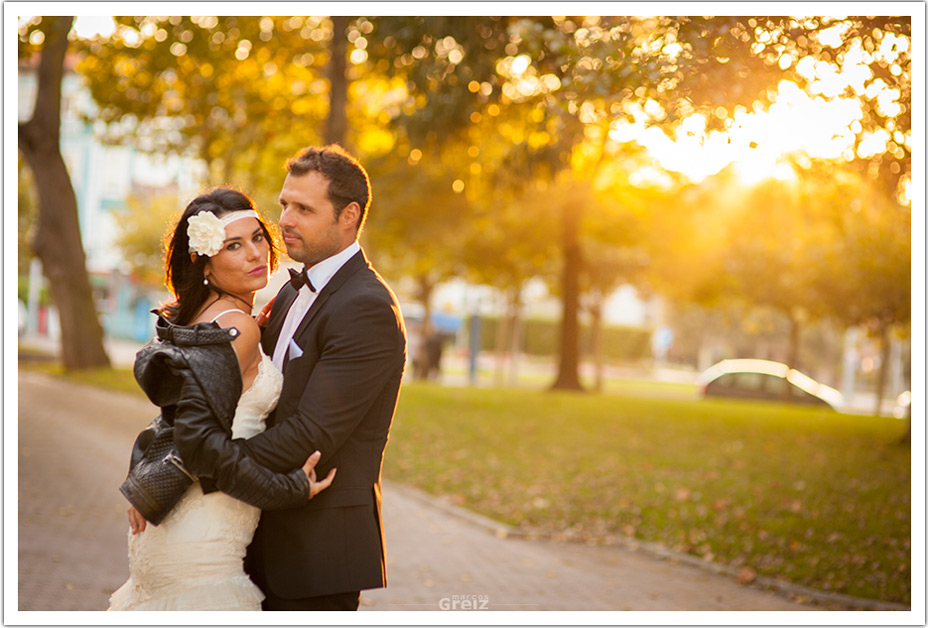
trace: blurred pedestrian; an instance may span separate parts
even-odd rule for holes
[[[443,340],[440,332],[433,332],[429,337],[426,344],[427,364],[427,379],[436,379],[440,377],[441,369],[441,363],[443,348]]]

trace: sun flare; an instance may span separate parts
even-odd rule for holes
[[[865,158],[884,151],[893,137],[883,129],[866,135],[855,148],[856,137],[865,114],[857,97],[840,97],[849,89],[876,99],[880,109],[888,115],[895,115],[900,109],[898,90],[890,89],[884,84],[864,86],[870,71],[863,56],[848,55],[851,61],[839,72],[833,66],[805,58],[799,61],[797,70],[812,82],[807,92],[791,81],[780,81],[773,103],[765,110],[756,105],[754,112],[740,107],[727,117],[724,131],[706,131],[706,119],[702,113],[692,114],[678,125],[671,136],[656,127],[648,127],[646,121],[650,116],[646,106],[634,111],[636,122],[618,122],[611,127],[610,138],[618,143],[636,141],[643,146],[667,169],[681,173],[694,182],[699,182],[731,165],[744,184],[751,185],[767,178],[787,180],[795,177],[793,162],[814,159],[844,159]]]

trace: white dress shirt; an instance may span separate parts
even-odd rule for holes
[[[319,294],[331,279],[351,257],[361,250],[359,243],[355,241],[342,251],[316,264],[307,270],[308,277],[317,292],[312,292],[307,285],[302,286],[296,298],[291,305],[288,311],[274,350],[272,360],[275,366],[282,372],[288,348],[295,332],[301,322]]]

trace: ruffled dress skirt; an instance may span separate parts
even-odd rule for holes
[[[190,487],[180,503],[159,526],[147,525],[145,531],[135,535],[129,534],[129,553],[130,579],[110,597],[110,610],[158,611],[181,610],[260,610],[264,595],[243,571],[243,559],[261,513],[258,509],[219,492],[204,495],[198,482]]]
[[[204,495],[198,481],[189,488],[178,504],[158,526],[148,524],[142,533],[128,536],[130,579],[111,596],[109,610],[156,611],[166,610],[260,610],[264,595],[244,572],[243,560],[260,518],[259,509],[218,491]],[[263,431],[267,415],[275,407],[281,391],[283,376],[266,354],[259,365],[258,374],[252,385],[240,398],[232,426],[232,438],[249,438]]]

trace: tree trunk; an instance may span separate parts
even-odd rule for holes
[[[221,185],[226,186],[231,186],[234,179],[234,161],[231,154],[227,153],[223,158],[223,179]]]
[[[594,362],[595,370],[595,377],[594,390],[598,393],[602,393],[604,386],[604,355],[602,337],[602,299],[598,294],[593,297],[598,300],[590,307],[591,319],[591,350]]]
[[[333,29],[327,73],[330,84],[330,107],[324,137],[326,144],[337,143],[345,147],[345,139],[347,128],[347,92],[348,88],[347,67],[347,43],[346,32],[351,18],[344,16],[331,16]]]
[[[881,326],[879,331],[881,346],[881,357],[877,383],[876,399],[876,403],[874,411],[874,416],[881,416],[883,400],[884,399],[890,360],[891,349],[890,326],[881,321]]]
[[[497,387],[510,386],[517,386],[517,373],[516,364],[521,341],[519,328],[520,324],[520,305],[521,284],[509,288],[506,294],[506,312],[500,320],[497,328],[496,343],[496,370],[495,379]]]
[[[518,382],[518,365],[522,347],[522,318],[521,313],[522,309],[521,298],[522,285],[512,288],[511,301],[511,327],[509,347],[510,360],[509,369],[509,386],[515,387]]]
[[[507,298],[507,306],[506,311],[500,318],[497,325],[495,355],[496,368],[495,369],[495,385],[501,389],[504,385],[504,375],[506,368],[506,361],[511,330],[511,313]]]
[[[787,366],[791,369],[799,369],[799,354],[801,331],[801,323],[799,317],[794,314],[789,314],[790,328],[790,334],[787,361]],[[793,398],[793,391],[792,386],[788,385],[784,387],[784,397],[787,401]]]
[[[248,174],[248,188],[250,195],[255,195],[258,184],[258,177],[260,170],[260,164],[262,155],[262,151],[256,149],[253,153],[250,170]],[[265,143],[269,143],[268,138],[265,138]]]
[[[562,240],[564,263],[562,275],[563,295],[563,314],[561,326],[558,375],[551,389],[584,391],[579,378],[579,278],[582,260],[579,240],[580,204],[565,203],[561,208]]]
[[[426,274],[419,277],[419,296],[424,308],[423,313],[423,319],[420,328],[420,341],[416,358],[420,367],[419,369],[414,369],[414,378],[418,380],[424,380],[428,378],[429,368],[428,340],[432,334],[431,315],[431,297],[434,286],[434,284]]]
[[[19,126],[19,146],[32,171],[39,199],[39,215],[33,250],[39,258],[49,282],[50,292],[59,314],[61,333],[61,360],[66,370],[109,366],[110,362],[103,345],[103,330],[98,317],[86,268],[86,257],[82,246],[76,198],[65,163],[60,151],[61,86],[64,73],[64,61],[73,17],[47,17],[43,19],[45,40],[38,71],[38,85],[35,110],[31,120]]]
[[[799,319],[796,315],[790,315],[789,319],[790,323],[790,333],[787,360],[787,365],[793,369],[799,369],[799,355],[801,331],[801,323]]]

